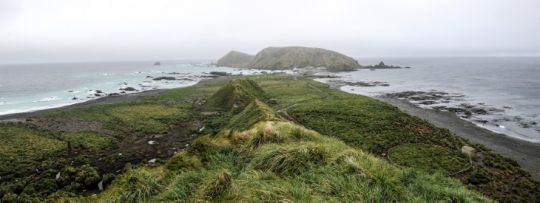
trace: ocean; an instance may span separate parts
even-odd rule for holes
[[[465,119],[489,130],[531,142],[540,142],[540,57],[461,57],[457,58],[358,58],[360,64],[375,64],[381,61],[388,65],[410,66],[412,68],[392,69],[378,69],[374,70],[364,69],[352,72],[339,73],[339,80],[348,81],[350,85],[345,85],[340,88],[347,92],[371,96],[379,96],[391,93],[396,93],[408,91],[443,92],[450,94],[447,100],[442,103],[420,103],[414,100],[409,100],[423,108],[436,109],[441,106],[453,108],[471,107],[475,109],[484,109],[488,112],[481,112]],[[363,82],[381,84],[387,84],[371,86],[354,85],[354,82]],[[317,80],[328,82],[336,79],[326,78]]]
[[[382,60],[387,64],[412,67],[405,69],[379,69],[375,70],[363,69],[351,72],[334,73],[342,78],[326,78],[317,80],[329,83],[333,80],[347,81],[350,85],[341,86],[342,91],[371,96],[376,96],[407,91],[443,92],[452,95],[442,102],[433,104],[410,100],[422,108],[455,107],[471,106],[486,109],[489,113],[477,114],[463,118],[487,129],[532,142],[540,142],[540,89],[540,58],[528,57],[461,57],[459,58],[358,58],[359,63],[363,65],[375,64]],[[235,74],[258,74],[262,71],[211,66],[209,61],[166,61],[159,65],[155,65],[151,62],[119,62],[40,64],[0,65],[0,115],[10,114],[59,107],[95,99],[107,94],[122,92],[121,88],[132,87],[138,91],[126,91],[126,93],[133,93],[147,90],[183,87],[195,84],[206,77],[212,71],[220,71]],[[380,82],[376,86],[355,85],[354,82]],[[177,80],[153,80],[161,76],[174,77]]]
[[[113,93],[122,93],[122,88],[133,87],[138,91],[123,91],[127,93],[134,93],[147,90],[183,87],[193,85],[200,81],[212,71],[219,71],[237,74],[253,74],[261,71],[249,70],[244,70],[222,67],[212,67],[209,61],[171,61],[169,62],[161,62],[161,65],[154,65],[154,62],[119,62],[83,63],[34,64],[0,65],[0,115],[33,111],[64,106],[94,99]],[[176,78],[176,80],[153,80],[163,76]]]

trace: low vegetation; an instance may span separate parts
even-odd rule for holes
[[[384,161],[350,147],[341,141],[321,135],[289,122],[279,121],[261,121],[245,131],[233,131],[226,129],[217,134],[200,137],[185,151],[176,155],[167,162],[164,167],[144,167],[132,169],[113,182],[107,190],[97,196],[68,200],[75,201],[102,202],[197,202],[202,201],[255,202],[261,201],[328,202],[367,201],[373,202],[388,201],[430,202],[436,201],[489,202],[489,200],[478,193],[468,190],[458,181],[438,175],[432,175],[409,169],[400,169]],[[262,143],[260,137],[266,137]]]
[[[474,145],[424,121],[407,115],[393,107],[369,98],[340,92],[306,78],[274,74],[228,79],[216,79],[191,87],[176,89],[113,104],[101,104],[48,111],[32,119],[45,121],[63,119],[71,126],[81,123],[96,123],[95,127],[63,128],[45,128],[41,125],[8,123],[0,125],[0,197],[3,202],[31,201],[100,202],[197,202],[201,201],[252,202],[268,201],[327,202],[490,202],[491,199],[504,202],[534,202],[539,200],[539,185],[512,160],[502,157],[479,145]],[[172,149],[184,149],[163,155],[163,159],[149,163],[149,154]],[[460,154],[460,148],[466,145],[474,147],[478,153],[471,157]],[[149,139],[162,140],[169,145],[147,145]],[[186,148],[183,140],[189,140],[196,135]],[[101,193],[98,189],[100,184],[106,189]],[[192,125],[196,127],[194,131],[186,129]]]

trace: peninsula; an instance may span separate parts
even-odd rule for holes
[[[351,71],[361,67],[355,59],[334,51],[319,48],[299,47],[269,47],[260,51],[254,56],[236,51],[232,51],[218,60],[216,65],[223,66],[245,68],[267,69],[272,70],[279,70],[310,67],[317,68],[324,68],[330,71]]]

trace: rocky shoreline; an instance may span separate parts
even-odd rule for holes
[[[449,129],[453,133],[474,143],[481,144],[494,151],[500,154],[516,161],[527,171],[528,171],[535,180],[540,180],[540,143],[534,143],[515,138],[502,134],[496,133],[487,129],[480,127],[472,122],[461,118],[453,112],[421,108],[415,104],[403,99],[382,96],[374,98],[394,106],[395,106],[404,112],[409,114],[426,120],[438,127]]]
[[[520,116],[515,116],[505,115],[506,111],[513,108],[509,106],[504,106],[499,108],[483,103],[472,103],[465,101],[463,94],[455,94],[433,90],[431,91],[408,91],[393,93],[389,93],[381,95],[382,98],[389,98],[405,100],[421,108],[437,110],[437,111],[450,112],[455,113],[457,117],[474,123],[483,126],[491,126],[503,129],[507,128],[504,123],[513,123],[517,126],[524,129],[532,129],[540,133],[540,126],[537,121],[524,118]]]
[[[466,102],[465,95],[434,90],[429,91],[408,91],[389,93],[371,97],[397,107],[404,112],[426,120],[439,127],[448,129],[458,136],[465,138],[474,143],[481,144],[507,157],[514,159],[526,170],[531,173],[532,177],[536,180],[540,180],[540,143],[535,143],[503,134],[495,132],[485,127],[487,125],[491,125],[501,129],[506,128],[499,122],[506,121],[514,121],[523,128],[540,130],[540,125],[536,122],[523,119],[518,116],[511,116],[501,117],[505,111],[512,108],[508,106],[497,108],[483,103],[471,104]],[[343,91],[342,87],[347,86],[368,88],[373,87],[390,85],[389,83],[377,81],[366,81],[354,82],[341,80],[336,77],[313,77],[324,79],[319,81],[324,82],[332,87]],[[492,119],[482,119],[486,117]]]

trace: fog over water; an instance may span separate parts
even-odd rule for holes
[[[321,47],[336,50],[355,57],[370,56],[417,56],[540,55],[540,0],[445,0],[441,1],[419,0],[404,1],[394,0],[373,1],[343,0],[330,1],[316,0],[284,0],[262,1],[235,0],[221,1],[200,0],[196,1],[158,0],[153,1],[131,0],[95,0],[91,1],[73,0],[0,0],[0,63],[87,61],[158,60],[171,59],[215,59],[231,49],[254,53],[267,46],[299,45]]]

